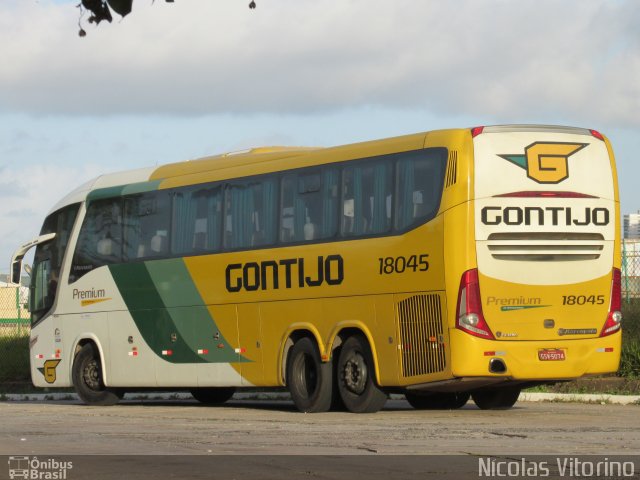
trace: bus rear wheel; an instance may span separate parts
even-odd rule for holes
[[[236,390],[234,387],[213,387],[209,388],[194,388],[189,391],[196,400],[202,403],[210,405],[217,405],[222,404],[231,399]]]
[[[464,406],[470,398],[470,394],[466,392],[455,392],[439,393],[423,394],[407,391],[406,390],[405,396],[410,405],[416,409],[447,410],[451,410],[458,409]]]
[[[287,363],[287,384],[292,398],[296,406],[301,412],[310,413],[325,412],[330,409],[332,401],[333,382],[332,367],[330,362],[322,363],[318,348],[310,338],[304,337],[295,342],[289,353]]]
[[[387,399],[386,393],[376,384],[373,357],[367,340],[361,335],[354,335],[347,338],[341,347],[337,368],[337,382],[340,395],[345,406],[350,411],[356,413],[375,413],[383,407]]]
[[[485,410],[490,409],[494,410],[507,409],[511,408],[517,401],[521,391],[520,387],[504,387],[502,388],[498,388],[473,392],[471,395],[476,405],[481,409]]]
[[[84,345],[75,357],[72,369],[72,381],[77,394],[84,403],[89,405],[104,406],[114,405],[123,397],[124,392],[120,390],[107,388],[103,382],[103,375],[101,361],[96,347],[93,344],[89,343]]]

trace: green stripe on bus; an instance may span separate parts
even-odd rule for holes
[[[103,199],[119,197],[125,195],[141,193],[158,190],[161,180],[154,180],[156,181],[140,182],[132,184],[104,188],[100,188],[92,191],[87,195],[87,201],[90,202]]]
[[[195,285],[182,258],[148,262],[146,266],[155,285],[156,289],[181,335],[195,352],[200,349],[208,351],[207,361],[216,362],[231,362],[246,361],[238,355],[219,330]]]
[[[87,196],[87,203],[94,201],[109,198],[119,197],[121,194],[124,187],[122,186],[118,186],[114,187],[102,188],[91,191]]]
[[[141,193],[158,190],[160,184],[162,180],[154,180],[156,181],[142,182],[136,183],[125,186],[122,191],[122,195],[125,195]]]
[[[157,355],[170,363],[211,363],[244,361],[223,337],[215,338],[219,331],[208,310],[204,305],[181,258],[148,262],[116,265],[108,266],[115,282],[126,305],[144,340]],[[209,351],[207,355],[201,355],[196,352],[200,349]],[[163,355],[162,352],[171,350],[172,355]]]

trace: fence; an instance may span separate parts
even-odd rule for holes
[[[28,289],[24,287],[0,286],[0,328],[9,328],[13,327],[17,330],[18,334],[29,324],[29,313],[26,308],[28,300]]]
[[[623,299],[627,301],[634,299],[640,298],[640,240],[624,240],[622,251],[622,291]]]
[[[30,317],[26,307],[28,300],[28,288],[22,287],[4,286],[0,283],[0,385],[9,382],[24,382],[29,380],[29,366],[28,347],[30,327]]]

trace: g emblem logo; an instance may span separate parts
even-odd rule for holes
[[[569,177],[568,164],[568,158],[589,144],[578,143],[540,142],[534,142],[525,148],[525,155],[513,154],[515,155],[498,155],[501,157],[522,168],[527,170],[527,176],[538,183],[554,184],[559,183]]]
[[[46,382],[50,384],[54,383],[56,379],[56,368],[61,360],[57,359],[53,360],[46,360],[42,368],[37,368],[43,375]]]

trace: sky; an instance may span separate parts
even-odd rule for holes
[[[635,0],[258,0],[256,9],[248,9],[249,0],[154,0],[134,0],[133,12],[123,20],[116,14],[111,24],[89,25],[87,12],[81,19],[77,0],[2,0],[0,11],[0,273],[7,273],[13,250],[37,235],[48,210],[70,190],[99,174],[190,159],[262,145],[331,146],[436,129],[512,123],[535,123],[577,126],[599,130],[611,139],[618,164],[622,214],[640,211],[640,165],[636,158],[640,145],[640,4]],[[79,21],[88,34],[79,38]]]

